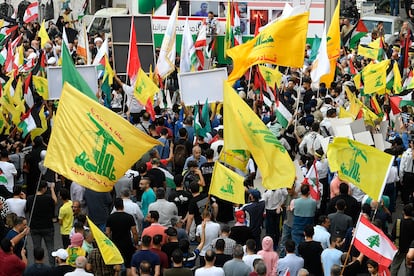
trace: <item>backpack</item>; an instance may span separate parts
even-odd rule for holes
[[[190,190],[189,187],[190,183],[194,181],[199,181],[199,177],[191,171],[189,170],[187,170],[183,172],[183,185],[184,189],[188,191]]]
[[[186,149],[185,145],[179,144],[174,147],[174,166],[178,167],[183,168],[187,157],[188,157],[187,149]]]

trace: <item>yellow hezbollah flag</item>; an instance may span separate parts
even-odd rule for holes
[[[354,119],[357,117],[362,107],[362,105],[361,101],[357,98],[355,94],[352,93],[348,87],[349,86],[345,86],[345,88],[346,94],[350,104],[348,112],[352,115]]]
[[[370,94],[374,93],[383,94],[386,88],[386,82],[387,68],[391,60],[385,60],[378,63],[372,63],[367,65],[362,72],[362,77],[364,81],[364,94]]]
[[[266,66],[260,65],[259,64],[259,69],[261,74],[267,85],[268,86],[272,88],[273,88],[276,82],[277,87],[281,87],[280,86],[282,79],[282,74],[278,69],[278,68],[273,69]]]
[[[134,87],[134,95],[137,100],[143,105],[146,105],[149,98],[152,102],[153,100],[154,95],[160,90],[141,68],[140,68],[138,72],[138,74]]]
[[[244,178],[235,172],[229,169],[223,165],[216,161],[214,166],[209,193],[209,194],[214,195],[221,199],[231,202],[239,204],[245,204],[244,192],[245,192],[243,181],[244,183]]]
[[[250,155],[249,151],[245,150],[227,150],[223,149],[220,154],[219,157],[219,161],[224,163],[230,166],[238,169],[243,172],[246,172],[248,161],[249,161]]]
[[[373,60],[377,60],[379,52],[379,49],[374,48],[370,47],[367,47],[360,45],[358,47],[358,55],[360,55]]]
[[[37,93],[45,100],[49,99],[48,88],[48,81],[46,78],[39,76],[32,76],[33,86],[34,84]]]
[[[350,118],[354,119],[355,118],[352,113],[346,110],[345,109],[344,107],[340,106],[340,108],[338,118]]]
[[[380,200],[387,177],[389,171],[393,163],[394,157],[371,146],[343,137],[336,137],[333,142],[328,147],[327,155],[330,165],[331,171],[337,171],[340,179],[348,181],[358,187],[369,196],[375,200]],[[373,172],[373,168],[375,168],[375,172]]]
[[[41,26],[39,30],[38,35],[41,39],[41,46],[42,50],[44,48],[46,43],[51,40],[50,39],[49,36],[45,28],[45,20],[43,20]]]
[[[227,82],[224,85],[224,125],[225,149],[234,149],[238,150],[243,149],[250,151],[262,174],[264,187],[271,190],[291,186],[295,178],[295,167],[287,151],[280,142],[251,109],[237,94]],[[229,117],[233,123],[229,125]]]
[[[88,224],[92,234],[96,242],[105,264],[108,265],[112,265],[123,264],[124,262],[123,258],[120,252],[116,246],[98,227],[87,217]]]
[[[398,94],[403,90],[402,83],[401,75],[399,70],[398,63],[396,62],[394,62],[393,67],[394,82],[393,85],[393,92],[396,94]]]
[[[304,55],[309,16],[309,12],[305,12],[300,14],[288,17],[273,23],[261,31],[256,37],[244,44],[231,48],[226,51],[227,55],[233,59],[233,70],[228,79],[228,83],[233,83],[243,75],[250,66],[263,63],[276,64],[281,66],[301,68],[304,62]]]
[[[48,153],[45,160],[45,166],[73,181],[83,186],[98,192],[106,192],[111,191],[116,181],[145,153],[155,146],[161,143],[140,131],[127,121],[90,98],[69,84],[65,82],[59,104],[48,148]]]
[[[13,102],[15,105],[19,105],[22,101],[23,97],[23,93],[21,77],[18,77],[18,80],[15,89],[14,88]]]
[[[337,5],[333,14],[332,18],[327,34],[327,52],[330,63],[330,73],[325,75],[320,78],[320,83],[330,84],[334,79],[336,69],[336,61],[340,54],[341,45],[340,30],[340,1],[338,1]]]
[[[361,73],[357,73],[354,77],[353,75],[353,80],[355,84],[356,89],[360,89],[361,87]]]

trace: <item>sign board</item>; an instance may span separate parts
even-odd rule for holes
[[[363,143],[367,145],[373,146],[374,145],[374,141],[372,137],[370,132],[368,131],[363,131],[365,132],[355,133],[354,136],[355,140],[359,142]]]
[[[361,4],[360,14],[361,18],[368,15],[375,15],[376,6],[374,2],[365,2]]]
[[[219,68],[217,69],[194,72],[182,73],[178,74],[178,78],[182,101],[187,105],[191,106],[196,104],[199,102],[205,104],[206,98],[210,104],[218,101],[221,102],[223,101],[223,81],[227,79],[227,68]]]
[[[49,100],[54,100],[60,98],[62,87],[62,67],[54,66],[52,67],[48,66],[47,69],[49,97]],[[93,91],[96,92],[98,91],[98,83],[97,79],[98,79],[96,67],[95,65],[84,65],[82,66],[76,66],[76,68],[80,74],[85,80]]]

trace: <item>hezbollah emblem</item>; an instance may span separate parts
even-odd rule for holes
[[[88,117],[94,124],[97,128],[97,130],[94,134],[96,137],[96,146],[93,150],[92,157],[91,157],[84,151],[76,157],[74,162],[78,165],[82,167],[88,172],[93,172],[99,175],[107,177],[111,181],[116,180],[114,164],[114,156],[106,151],[108,146],[112,145],[116,147],[124,155],[124,149],[102,125],[89,113],[87,113]]]
[[[357,183],[360,183],[360,164],[358,161],[358,157],[360,157],[366,162],[367,162],[367,158],[363,151],[357,147],[350,141],[348,139],[348,143],[354,152],[353,157],[349,162],[347,167],[345,163],[341,163],[341,170],[343,174],[352,179]]]

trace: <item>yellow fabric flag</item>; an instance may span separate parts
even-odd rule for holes
[[[43,20],[40,28],[38,32],[38,35],[41,39],[41,48],[43,49],[48,41],[50,41],[50,39],[45,27],[45,20]]]
[[[116,246],[98,227],[87,217],[88,224],[92,234],[96,242],[105,264],[108,265],[112,265],[123,264],[124,260],[120,252]]]
[[[384,94],[386,89],[386,83],[387,67],[389,66],[390,60],[386,60],[376,63],[371,63],[366,66],[362,72],[362,77],[364,81],[364,94],[374,94],[372,93]]]
[[[363,118],[365,123],[369,125],[374,126],[376,125],[376,121],[380,121],[380,120],[379,116],[378,116],[366,106],[364,105],[362,105]]]
[[[243,75],[250,66],[257,64],[268,63],[283,66],[301,68],[304,62],[304,55],[309,16],[309,12],[305,12],[300,14],[291,16],[273,23],[264,29],[254,38],[246,43],[231,48],[226,51],[227,55],[233,59],[233,70],[228,79],[228,83],[233,83]]]
[[[134,127],[129,122],[87,96],[66,82],[63,87],[58,110],[54,121],[54,125],[48,147],[48,153],[45,160],[45,166],[73,181],[83,186],[98,192],[106,192],[111,191],[116,181],[144,154],[161,143]]]
[[[209,193],[210,194],[216,196],[220,199],[239,204],[244,204],[245,202],[244,193],[245,195],[244,182],[244,178],[235,172],[216,161],[214,166]]]
[[[264,187],[271,190],[291,186],[295,178],[295,167],[287,151],[280,142],[251,109],[237,94],[227,81],[224,85],[224,101],[223,105],[224,111],[224,137],[225,141],[224,145],[225,149],[234,149],[238,150],[243,149],[250,151],[262,174]],[[229,119],[233,122],[229,125]]]
[[[377,48],[367,47],[360,45],[358,47],[358,55],[360,55],[373,60],[377,60],[378,59],[379,49]]]
[[[43,106],[39,113],[40,123],[41,121],[41,127],[39,128],[32,129],[30,133],[32,140],[36,137],[42,135],[47,129],[48,128],[47,121],[45,114],[45,107]]]
[[[275,82],[278,88],[280,86],[282,79],[283,74],[278,70],[278,67],[274,69],[266,66],[260,65],[258,66],[261,74],[267,85],[268,86],[272,88],[274,88]]]
[[[113,83],[113,79],[115,75],[115,74],[109,62],[109,58],[108,58],[105,53],[105,72],[103,77],[103,81],[101,82],[104,82],[106,78],[110,78],[108,80],[108,84],[111,86]]]
[[[220,154],[219,157],[219,161],[228,165],[232,167],[236,168],[245,173],[246,173],[247,166],[250,156],[250,155],[249,151],[245,150],[227,150],[223,149]]]
[[[334,80],[336,69],[336,61],[340,54],[341,45],[340,26],[340,1],[338,1],[337,5],[333,14],[332,18],[327,34],[327,51],[328,57],[330,61],[330,73],[325,75],[320,78],[320,83],[324,83],[329,84]]]
[[[359,73],[353,76],[353,80],[355,84],[356,89],[360,89],[361,87],[361,73]]]
[[[154,95],[160,90],[141,68],[140,68],[138,72],[138,74],[134,87],[134,95],[137,100],[143,105],[146,105],[149,98],[152,102],[153,100]]]
[[[8,122],[7,121],[4,117],[4,112],[3,107],[0,107],[0,133],[2,133],[4,129],[4,128],[8,128],[9,126]]]
[[[355,119],[360,111],[362,107],[362,105],[361,101],[357,98],[355,94],[352,93],[348,87],[349,86],[345,86],[345,88],[346,94],[350,104],[349,107],[349,113],[353,115],[351,116]]]
[[[398,94],[403,90],[402,83],[401,75],[399,70],[398,63],[396,62],[394,62],[393,67],[394,80],[393,87],[393,92],[396,94]]]
[[[394,157],[371,146],[343,137],[336,137],[330,145],[329,143],[327,154],[331,171],[337,171],[340,179],[342,179],[350,182],[359,188],[369,196],[375,200],[380,200],[386,181],[388,173],[393,163]],[[375,173],[373,170],[375,167]]]
[[[46,78],[39,76],[32,76],[32,81],[37,93],[45,100],[49,99],[48,86],[48,81]]]
[[[338,117],[341,118],[353,118],[353,119],[355,118],[353,114],[345,109],[344,107],[340,106],[339,114]]]
[[[23,94],[22,83],[21,77],[18,77],[18,80],[15,89],[14,88],[13,102],[15,105],[19,105],[21,102],[23,98]]]
[[[0,103],[4,108],[8,112],[11,114],[12,118],[12,122],[16,125],[20,124],[20,119],[21,115],[25,110],[24,105],[24,101],[21,101],[19,105],[17,106],[14,105],[13,98],[10,94],[10,91],[12,83],[14,79],[14,78],[11,77],[7,82],[4,87],[3,93],[0,99]]]

